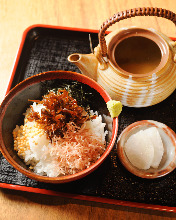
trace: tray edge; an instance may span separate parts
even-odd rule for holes
[[[151,204],[139,203],[127,201],[118,200],[105,198],[96,197],[90,196],[73,194],[58,192],[50,190],[43,189],[37,188],[18,185],[16,185],[5,183],[0,183],[0,187],[3,188],[16,190],[29,192],[42,194],[56,196],[81,200],[96,202],[111,204],[116,205],[132,207],[146,209],[150,209],[154,210],[172,212],[176,213],[176,207],[163,206]],[[35,24],[30,26],[25,29],[22,35],[22,37],[14,62],[10,76],[7,87],[5,93],[5,95],[9,92],[14,78],[17,67],[24,44],[26,37],[29,32],[30,31],[36,28],[40,28],[59,29],[63,30],[76,31],[93,33],[97,33],[100,31],[93,29],[86,29],[70,27],[39,24]],[[176,41],[176,37],[172,37],[171,39]]]

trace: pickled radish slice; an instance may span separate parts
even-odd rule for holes
[[[153,145],[154,149],[154,156],[153,161],[151,165],[151,167],[155,168],[159,168],[158,167],[161,161],[164,151],[163,143],[158,130],[156,127],[152,127],[150,128],[149,128],[144,131],[147,137],[149,138]]]
[[[164,148],[162,140],[160,135],[159,132],[156,127],[151,127],[144,130],[141,130],[134,134],[130,136],[125,144],[124,149],[127,156],[129,160],[133,165],[139,169],[143,169],[146,170],[150,168],[150,167],[154,168],[158,168],[159,165],[162,159],[164,152]]]
[[[139,169],[145,169],[143,170],[149,169],[153,161],[154,157],[154,148],[152,143],[150,139],[146,137],[145,131],[141,130],[136,133],[130,136],[125,144],[124,149],[127,156],[127,157],[131,163],[133,165]]]

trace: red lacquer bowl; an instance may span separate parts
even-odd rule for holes
[[[113,125],[112,134],[108,143],[105,151],[101,157],[93,164],[88,168],[82,171],[75,174],[65,176],[55,177],[50,177],[38,175],[31,171],[25,164],[18,156],[16,151],[14,151],[13,138],[12,132],[16,125],[21,125],[23,122],[23,114],[31,103],[27,100],[36,100],[41,99],[44,94],[49,90],[55,88],[59,88],[61,84],[63,85],[66,81],[67,83],[75,81],[81,83],[84,92],[90,91],[93,95],[93,99],[88,100],[91,109],[96,110],[102,115],[108,115],[106,104],[111,98],[103,88],[97,83],[93,80],[81,74],[73,72],[67,71],[50,71],[33,76],[23,81],[13,88],[7,95],[3,101],[0,107],[0,146],[2,154],[13,167],[28,177],[35,180],[43,182],[52,183],[63,183],[73,181],[84,177],[89,174],[102,164],[112,149],[114,145],[116,139],[118,128],[118,118],[114,118],[112,121]],[[105,129],[108,130],[108,127]]]

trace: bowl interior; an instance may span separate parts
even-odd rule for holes
[[[161,177],[169,173],[176,168],[176,136],[175,134],[169,127],[162,123],[156,121],[150,120],[142,120],[144,121],[139,121],[134,123],[130,125],[123,131],[119,137],[118,144],[118,154],[121,161],[125,168],[135,175],[143,178],[152,179],[156,178]],[[158,167],[159,168],[151,168],[147,170],[138,169],[138,168],[132,165],[125,153],[124,148],[126,142],[131,135],[136,133],[142,129],[143,130],[153,126],[157,128],[161,137],[163,143],[164,151],[161,161]]]
[[[67,88],[69,87],[72,91],[71,96],[77,100],[79,105],[85,106],[90,106],[90,109],[94,111],[98,111],[99,114],[104,115],[109,115],[106,103],[110,98],[104,91],[104,90],[91,80],[82,76],[79,74],[65,74],[57,72],[50,73],[46,73],[36,76],[30,78],[15,87],[14,90],[9,93],[3,102],[1,106],[1,115],[0,120],[1,126],[0,139],[2,150],[2,152],[8,161],[19,170],[19,165],[21,166],[20,169],[27,169],[27,174],[32,173],[25,164],[18,156],[13,147],[13,137],[12,132],[16,125],[22,125],[24,122],[24,114],[26,110],[32,102],[28,100],[41,100],[43,95],[47,93],[50,90],[61,88]],[[69,175],[61,178],[62,179],[68,180],[70,179]],[[47,177],[41,177],[42,179],[48,181]],[[59,176],[58,178],[49,178],[54,180],[58,180]],[[110,130],[107,126],[105,130]],[[75,174],[78,176],[80,174]]]

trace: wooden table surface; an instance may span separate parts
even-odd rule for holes
[[[2,101],[6,89],[13,65],[23,32],[29,26],[35,24],[44,24],[91,29],[99,29],[101,25],[104,21],[115,13],[119,11],[132,8],[145,6],[160,7],[171,10],[176,13],[176,4],[175,0],[100,0],[97,1],[93,0],[0,0],[0,29],[1,27],[0,37],[0,101]],[[65,198],[55,197],[5,189],[0,189],[0,219],[54,219],[78,219],[82,220],[87,219],[172,219],[176,218],[176,214],[172,213],[134,208],[83,201]],[[162,18],[150,17],[138,17],[122,21],[110,28],[111,31],[117,28],[133,26],[148,27],[154,28],[166,34],[167,36],[176,37],[176,28],[172,22]]]

